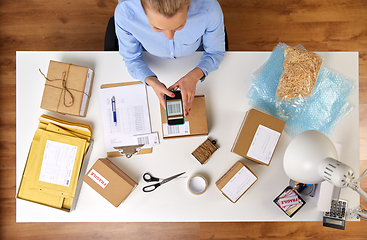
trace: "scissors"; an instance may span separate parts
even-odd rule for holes
[[[162,179],[154,177],[149,173],[145,173],[143,176],[143,178],[146,182],[150,182],[161,181],[161,182],[147,186],[142,189],[145,192],[151,192],[153,191],[160,186],[182,175],[186,173],[185,172],[181,172],[183,173],[180,173],[165,179]]]

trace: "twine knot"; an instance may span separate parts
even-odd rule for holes
[[[64,94],[64,104],[66,107],[70,107],[73,106],[74,102],[74,97],[72,93],[68,88],[66,84],[67,84],[67,80],[68,72],[70,71],[63,71],[62,75],[62,79],[50,79],[46,77],[40,69],[39,70],[39,71],[47,81],[62,81],[62,87]],[[71,100],[68,104],[66,101],[66,94],[68,93],[71,99]],[[47,83],[44,85],[48,85]],[[70,69],[70,64],[69,67]],[[50,84],[49,86],[51,86]]]

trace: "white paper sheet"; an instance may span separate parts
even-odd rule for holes
[[[273,130],[262,125],[259,125],[252,142],[247,154],[247,156],[258,160],[265,163],[265,164],[269,164],[269,163],[274,151],[280,137],[280,133]]]
[[[78,147],[73,145],[47,140],[45,148],[40,174],[39,181],[41,181],[50,183],[64,186],[69,187]]]
[[[105,135],[106,151],[110,152],[117,151],[112,147],[127,146],[134,145],[134,135],[147,134],[151,133],[150,119],[145,84],[134,84],[132,85],[120,86],[118,87],[104,88],[100,90],[101,104],[102,113]],[[113,118],[111,98],[115,96],[116,106],[117,124],[115,124]]]

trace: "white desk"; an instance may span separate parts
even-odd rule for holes
[[[263,166],[234,154],[230,150],[246,111],[250,109],[246,96],[250,86],[249,80],[254,72],[269,59],[271,52],[228,52],[218,70],[210,74],[204,82],[197,85],[197,94],[205,94],[208,120],[209,136],[216,139],[220,148],[210,159],[206,165],[201,165],[191,154],[207,137],[196,137],[166,140],[162,140],[159,104],[153,90],[148,88],[148,93],[152,130],[159,133],[160,145],[154,147],[152,154],[136,156],[130,159],[124,157],[110,158],[114,163],[140,184],[126,201],[116,208],[83,182],[76,210],[68,213],[56,209],[17,199],[16,204],[16,218],[18,222],[149,222],[244,221],[322,221],[322,213],[316,210],[317,198],[304,197],[307,203],[292,219],[287,216],[271,201],[287,186],[289,180],[283,169],[282,160],[285,150],[291,139],[286,133],[283,134],[270,166]],[[88,170],[99,157],[106,157],[99,93],[99,88],[101,84],[133,80],[128,73],[120,55],[114,52],[17,52],[16,73],[17,88],[16,103],[16,138],[16,185],[18,189],[31,141],[38,125],[38,117],[44,113],[71,121],[78,121],[91,124],[93,131],[94,146],[88,166]],[[40,105],[45,81],[39,72],[39,68],[46,74],[50,59],[88,67],[95,71],[95,75],[91,99],[86,118],[66,116],[40,109]],[[358,52],[338,52],[336,53],[321,53],[326,66],[356,81],[356,89],[349,100],[355,107],[335,128],[331,139],[344,146],[341,160],[349,165],[358,173],[359,163]],[[236,204],[231,203],[216,187],[215,182],[238,160],[242,161],[258,176],[258,180]],[[202,53],[196,53],[188,57],[175,60],[160,59],[145,54],[146,62],[165,84],[169,86],[194,67],[198,62]],[[150,193],[145,193],[140,189],[147,185],[142,178],[143,173],[149,172],[158,177],[167,177],[186,170],[186,178],[182,178],[165,185]],[[196,173],[201,173],[209,179],[209,186],[206,192],[200,196],[193,195],[187,189],[187,178]],[[359,206],[359,195],[351,190],[343,189],[340,196],[349,201],[349,207]]]

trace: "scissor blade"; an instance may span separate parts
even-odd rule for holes
[[[170,181],[186,173],[184,172],[177,174],[171,177],[164,179],[161,183],[161,185]]]

